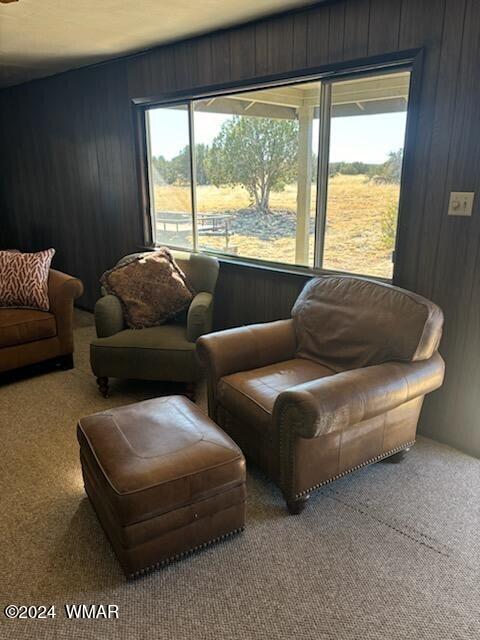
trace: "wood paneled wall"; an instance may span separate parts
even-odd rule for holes
[[[53,246],[56,250],[54,265],[82,278],[86,291],[80,303],[91,308],[98,294],[98,278],[121,254],[135,249],[141,241],[141,220],[139,215],[132,121],[127,90],[127,63],[122,62],[85,69],[18,86],[0,93],[0,191],[2,195],[2,225],[6,222],[7,233],[6,244],[24,249],[35,249]]]
[[[444,388],[428,398],[422,420],[422,431],[480,456],[480,365],[480,108],[480,74],[478,60],[480,25],[480,3],[476,0],[341,0],[152,50],[137,56],[36,81],[0,92],[0,181],[1,243],[26,249],[57,247],[56,266],[81,277],[87,288],[81,304],[91,308],[98,294],[98,277],[121,255],[137,248],[143,239],[136,173],[131,98],[158,96],[169,92],[243,80],[418,47],[425,48],[418,107],[412,115],[416,142],[407,156],[395,277],[395,283],[430,297],[444,308],[446,321],[442,352],[448,364]],[[223,263],[219,285],[216,320],[219,327],[285,317],[306,278]],[[478,191],[472,218],[447,218],[449,191]]]

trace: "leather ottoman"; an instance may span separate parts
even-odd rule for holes
[[[127,577],[132,578],[243,529],[245,520],[245,460],[239,447],[191,402],[182,396],[170,396],[112,409],[83,418],[79,422],[77,430],[85,489]]]

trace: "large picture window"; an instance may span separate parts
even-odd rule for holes
[[[145,108],[152,229],[155,243],[182,249],[205,251],[280,264],[341,271],[391,278],[392,272],[411,71],[406,68],[289,83]]]

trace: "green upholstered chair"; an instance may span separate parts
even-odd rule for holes
[[[215,258],[205,255],[173,252],[176,262],[185,273],[197,292],[187,312],[164,325],[138,330],[126,329],[121,303],[116,296],[104,294],[97,302],[95,308],[95,321],[97,337],[91,344],[90,355],[92,371],[97,377],[97,382],[102,395],[108,397],[109,377],[148,380],[182,382],[187,383],[187,395],[193,396],[193,384],[199,378],[200,370],[195,351],[197,338],[212,330],[212,320],[214,293],[218,275],[219,265]],[[131,255],[123,257],[118,264],[122,264]]]

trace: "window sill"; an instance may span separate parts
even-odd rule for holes
[[[315,268],[303,266],[263,261],[247,258],[235,257],[208,251],[196,251],[178,248],[179,247],[171,247],[172,251],[187,253],[198,253],[208,255],[217,258],[220,263],[250,269],[255,269],[273,273],[280,273],[295,276],[301,276],[308,278],[324,275],[343,275],[379,281],[388,284],[392,284],[392,278],[387,278],[379,276],[354,273],[345,271]],[[144,245],[139,247],[140,250],[154,251],[161,245]]]

